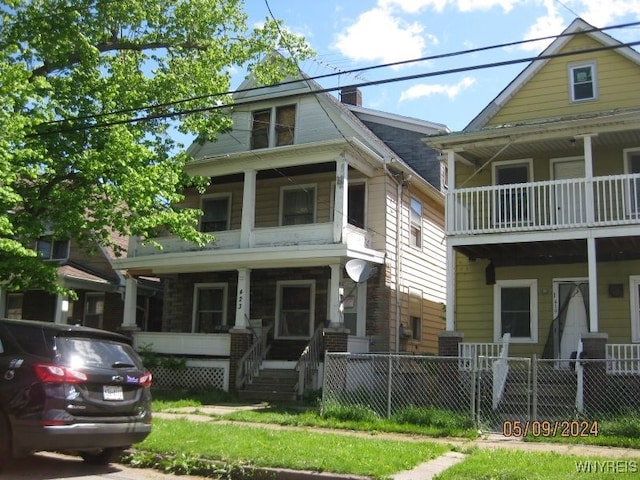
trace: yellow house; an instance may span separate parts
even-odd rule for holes
[[[509,355],[555,359],[567,367],[588,338],[592,358],[640,358],[640,53],[578,18],[530,64],[461,132],[427,137],[424,141],[447,157],[448,181],[446,226],[448,271],[446,326],[449,336],[473,343],[496,343],[510,333]]]

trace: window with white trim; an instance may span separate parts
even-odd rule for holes
[[[281,190],[281,225],[297,225],[315,223],[316,215],[316,189],[315,185],[298,185],[291,187],[283,187]]]
[[[201,232],[212,232],[229,230],[230,226],[230,219],[231,197],[229,193],[225,195],[209,196],[201,198],[201,208],[203,215],[200,220],[201,224]]]
[[[252,117],[251,144],[251,149],[256,149],[273,147],[293,144],[295,131],[296,109],[296,105],[286,105],[261,110],[253,112]]]
[[[423,207],[421,202],[414,197],[410,197],[410,245],[420,249],[422,245],[422,221]]]
[[[629,211],[629,214],[637,218],[640,214],[640,178],[633,178],[628,181],[627,188],[627,195]],[[625,173],[630,174],[640,174],[640,148],[634,148],[632,149],[625,149],[623,153],[624,155],[624,163]]]
[[[192,328],[192,333],[215,333],[225,330],[227,322],[226,318],[227,300],[227,292],[228,288],[226,283],[203,283],[194,285],[194,306]]]
[[[105,294],[101,292],[87,292],[85,295],[83,325],[86,326],[96,328],[103,328],[104,311],[105,301]]]
[[[36,249],[44,260],[63,260],[68,258],[69,254],[70,244],[69,240],[56,240],[50,237],[41,237],[36,242]]]
[[[301,281],[286,281],[278,282],[277,287],[276,316],[276,337],[299,338],[309,339],[313,331],[315,316],[315,280],[303,280]]]
[[[630,308],[631,330],[632,342],[640,342],[640,275],[634,275],[629,277],[630,287],[629,289],[630,293]]]
[[[510,333],[512,343],[536,343],[538,339],[537,280],[533,279],[507,280],[497,281],[494,287],[494,341],[499,341],[505,333]]]
[[[581,64],[569,65],[569,75],[571,99],[572,102],[578,102],[588,100],[592,100],[597,98],[597,84],[596,67],[595,63],[585,63]]]

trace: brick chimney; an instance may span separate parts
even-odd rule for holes
[[[356,87],[352,86],[343,87],[340,92],[340,98],[342,103],[357,106],[359,107],[362,106],[362,95],[360,90]]]

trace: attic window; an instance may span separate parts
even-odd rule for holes
[[[253,112],[251,138],[251,149],[256,149],[273,147],[287,145],[292,145],[294,141],[296,109],[296,105],[286,105],[257,111]]]
[[[68,258],[69,254],[69,240],[55,240],[50,237],[41,237],[36,242],[36,249],[44,260],[63,260]]]
[[[595,63],[572,65],[569,68],[570,83],[571,91],[571,102],[578,102],[586,100],[591,100],[597,98],[596,66]]]

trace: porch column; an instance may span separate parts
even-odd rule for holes
[[[344,229],[348,222],[348,163],[342,156],[336,160],[336,181],[335,188],[333,238],[335,243],[341,242]]]
[[[125,279],[125,294],[123,318],[123,322],[120,329],[127,330],[133,330],[137,329],[136,319],[137,297],[137,279],[131,275],[127,275]]]
[[[455,330],[455,289],[456,277],[455,279],[456,271],[455,266],[456,258],[455,251],[449,239],[447,239],[446,244],[446,306],[445,304],[446,312],[445,329],[450,332]]]
[[[585,188],[586,218],[588,225],[593,225],[595,217],[594,208],[593,179],[593,161],[592,144],[591,139],[592,135],[583,135],[584,152],[585,164],[584,163],[585,171]]]
[[[236,304],[235,329],[245,329],[249,326],[250,312],[250,269],[246,268],[240,268],[238,271],[238,280]]]
[[[598,332],[598,301],[597,297],[598,293],[597,284],[597,270],[596,247],[595,239],[592,236],[587,239],[588,263],[589,291],[589,332],[594,333]]]
[[[68,322],[69,304],[69,300],[64,296],[60,294],[56,294],[56,308],[54,320],[54,323],[67,324]]]
[[[333,264],[330,265],[331,271],[331,275],[329,289],[329,310],[328,314],[331,328],[344,327],[343,314],[342,316],[341,291],[342,264]]]
[[[455,183],[455,154],[453,150],[447,150],[447,187],[446,198],[445,221],[445,231],[451,231],[454,220],[454,203],[455,195],[454,197]]]
[[[244,177],[243,198],[241,223],[240,246],[242,248],[247,248],[253,246],[253,232],[255,225],[255,203],[256,181],[256,170],[249,169],[244,172]]]

